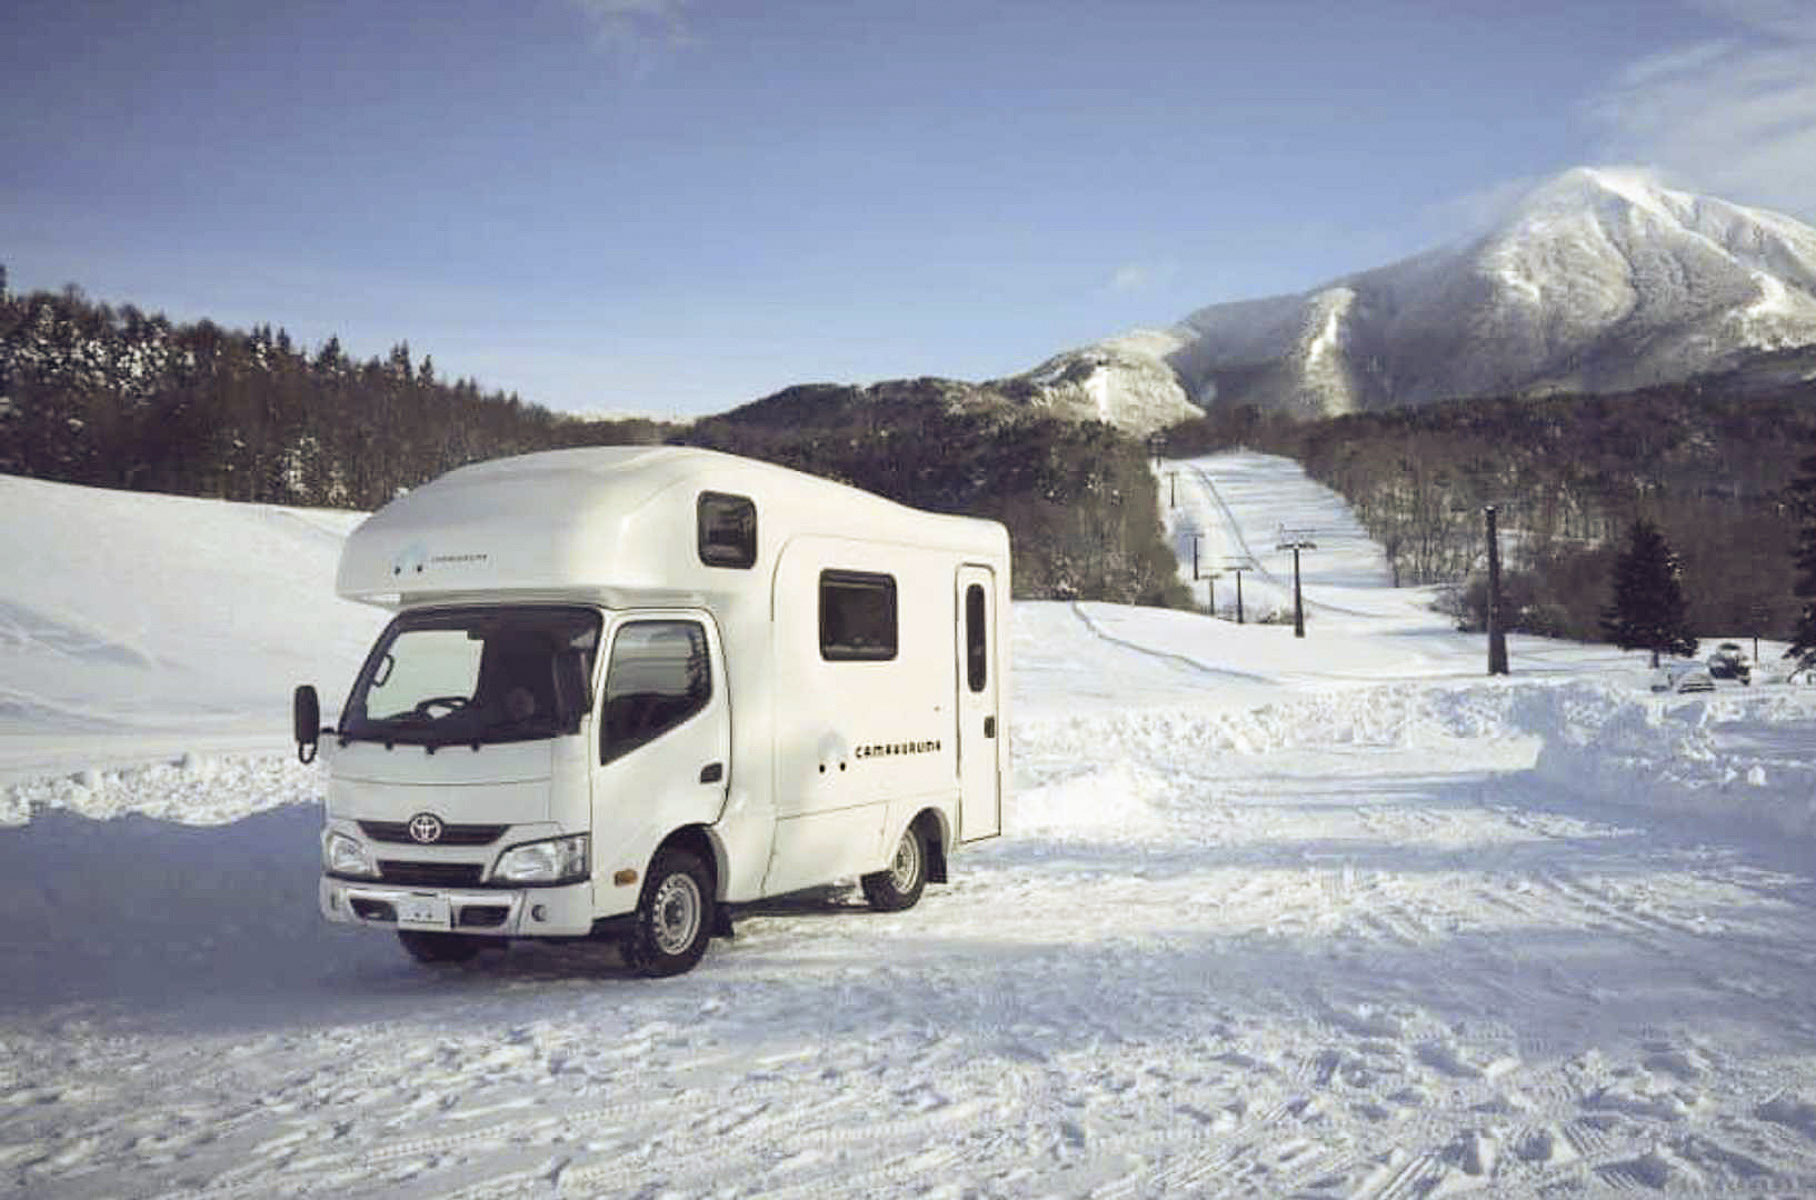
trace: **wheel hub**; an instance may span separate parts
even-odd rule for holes
[[[653,935],[657,946],[664,954],[673,955],[683,953],[694,940],[699,930],[702,905],[700,892],[694,880],[689,875],[677,873],[664,879],[657,891],[653,907]]]
[[[904,833],[891,865],[891,882],[899,892],[909,892],[918,880],[920,870],[920,853],[918,841],[911,830]]]

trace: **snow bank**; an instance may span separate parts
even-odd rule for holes
[[[212,756],[190,753],[170,762],[119,770],[88,769],[71,775],[24,781],[0,790],[0,827],[27,825],[36,813],[55,809],[94,819],[110,819],[133,814],[185,825],[225,825],[259,812],[291,805],[320,803],[323,793],[322,778],[316,767],[303,765],[292,756]]]
[[[1615,680],[1544,682],[1501,680],[1468,683],[1402,683],[1307,694],[1246,709],[1182,706],[1015,720],[1012,726],[1015,777],[1010,836],[1135,838],[1157,834],[1179,780],[1218,778],[1230,758],[1347,748],[1462,750],[1460,741],[1500,741],[1512,748],[1514,769],[1529,768],[1548,784],[1600,802],[1751,824],[1799,836],[1816,836],[1816,690],[1766,687],[1696,698],[1654,696]],[[279,807],[320,804],[320,771],[289,756],[188,754],[168,762],[122,770],[91,769],[64,776],[23,781],[0,790],[0,827],[27,825],[37,813],[55,810],[103,820],[133,814],[184,825],[223,825]]]
[[[1125,759],[1101,768],[1089,767],[1032,789],[1012,806],[1013,820],[1007,834],[1012,837],[1038,836],[1062,841],[1077,838],[1100,840],[1126,840],[1161,835],[1166,827],[1158,805],[1172,781],[1150,769]]]
[[[1653,695],[1617,679],[1560,682],[1482,681],[1467,684],[1409,683],[1335,690],[1242,710],[1165,708],[1018,720],[1013,727],[1018,793],[1015,810],[1031,813],[1031,826],[1050,830],[1056,813],[1085,811],[1072,797],[1079,785],[1064,769],[1084,749],[1135,781],[1145,772],[1165,777],[1215,778],[1225,758],[1342,747],[1427,748],[1438,753],[1462,740],[1495,739],[1525,750],[1525,765],[1550,784],[1604,803],[1693,814],[1723,822],[1739,820],[1795,835],[1816,836],[1816,696],[1806,689],[1764,687],[1695,699]],[[1086,820],[1107,821],[1109,809],[1100,803]]]
[[[1068,747],[1113,745],[1138,758],[1162,761],[1182,756],[1202,757],[1205,752],[1255,755],[1292,749],[1350,745],[1396,747],[1421,744],[1437,738],[1487,736],[1507,732],[1508,689],[1490,686],[1457,688],[1428,684],[1397,684],[1312,694],[1242,710],[1202,708],[1128,710],[1108,715],[1034,719],[1016,722],[1016,754],[1067,756]]]
[[[1701,699],[1639,697],[1604,686],[1580,684],[1536,691],[1521,704],[1520,720],[1544,736],[1535,770],[1551,783],[1609,803],[1687,813],[1719,821],[1739,821],[1799,836],[1816,836],[1816,698],[1798,689],[1760,689],[1757,694],[1727,693]]]

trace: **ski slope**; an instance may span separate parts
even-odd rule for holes
[[[334,598],[331,583],[341,543],[361,514],[223,503],[191,498],[110,491],[0,475],[0,561],[9,564],[0,591],[0,781],[138,762],[202,748],[281,750],[293,685],[326,668],[322,682],[345,686],[382,623],[382,613]]]
[[[953,879],[905,914],[876,915],[836,889],[780,902],[746,918],[692,975],[658,982],[630,978],[604,948],[521,946],[445,972],[415,967],[386,937],[324,926],[313,911],[320,778],[287,754],[284,703],[293,682],[344,687],[376,620],[331,598],[333,547],[353,518],[0,481],[9,561],[38,564],[0,581],[7,631],[0,639],[0,903],[11,915],[0,942],[0,1195],[74,1197],[848,1195],[1612,1196],[1816,1193],[1816,695],[1784,685],[1654,697],[1640,656],[1515,636],[1510,679],[1484,679],[1482,638],[1456,633],[1419,591],[1396,591],[1340,502],[1282,460],[1240,453],[1184,462],[1170,527],[1253,555],[1244,603],[1290,595],[1290,557],[1273,550],[1283,518],[1317,535],[1303,562],[1309,632],[1099,604],[1023,603],[1015,610],[1014,787],[1005,838],[954,858]]]

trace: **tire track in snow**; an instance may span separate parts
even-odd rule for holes
[[[1275,682],[1265,676],[1224,668],[1212,667],[1188,656],[1154,649],[1110,634],[1084,612],[1082,601],[1071,601],[1070,609],[1091,635],[1105,643],[1155,659],[1173,664],[1212,678],[1264,684]]]
[[[1664,956],[1704,964],[1715,970],[1723,962],[1745,961],[1779,971],[1810,972],[1813,964],[1811,954],[1797,952],[1794,945],[1781,949],[1769,948],[1775,943],[1755,933],[1708,925],[1691,917],[1655,913],[1636,908],[1631,897],[1603,882],[1593,882],[1570,871],[1547,871],[1537,877],[1542,884],[1564,898],[1567,907],[1589,913],[1637,943]],[[1728,885],[1723,871],[1700,869],[1694,872],[1696,882],[1704,887]]]
[[[686,1161],[666,1170],[655,1164],[625,1161],[621,1156],[564,1169],[561,1186],[592,1194],[600,1189],[613,1192],[661,1178],[667,1188],[694,1194],[718,1190],[761,1175],[766,1196],[841,1196],[912,1185],[915,1179],[941,1180],[959,1161],[960,1150],[951,1140],[969,1130],[1004,1127],[1031,1094],[1026,1071],[998,1066],[987,1071],[975,1065],[958,1073],[982,1086],[986,1074],[995,1094],[940,1103],[926,1111],[880,1121],[866,1117],[875,1107],[876,1096],[836,1093],[801,1108],[778,1111],[760,1123],[744,1125],[703,1142],[690,1141]],[[651,1124],[666,1124],[661,1105],[646,1109]],[[812,1081],[793,1080],[787,1085],[797,1092]],[[853,1163],[867,1164],[854,1173]]]

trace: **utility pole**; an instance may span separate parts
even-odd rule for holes
[[[1296,639],[1305,637],[1301,586],[1300,555],[1302,550],[1313,550],[1317,548],[1310,536],[1312,531],[1308,530],[1289,531],[1282,528],[1276,550],[1290,550],[1293,555],[1294,577],[1294,631]]]
[[[1203,534],[1195,531],[1192,535],[1192,550],[1193,580],[1197,581],[1200,577],[1199,552],[1199,544]]]
[[[1498,547],[1497,510],[1493,504],[1484,507],[1488,555],[1488,598],[1487,603],[1488,675],[1505,675],[1509,673],[1505,635],[1501,620],[1500,563]]]
[[[1244,561],[1240,563],[1225,563],[1225,573],[1234,574],[1236,581],[1236,611],[1238,624],[1244,624],[1244,611],[1242,585],[1242,573],[1255,568],[1252,563]]]
[[[1169,509],[1176,509],[1176,485],[1178,472],[1175,470],[1168,472],[1169,490]]]

